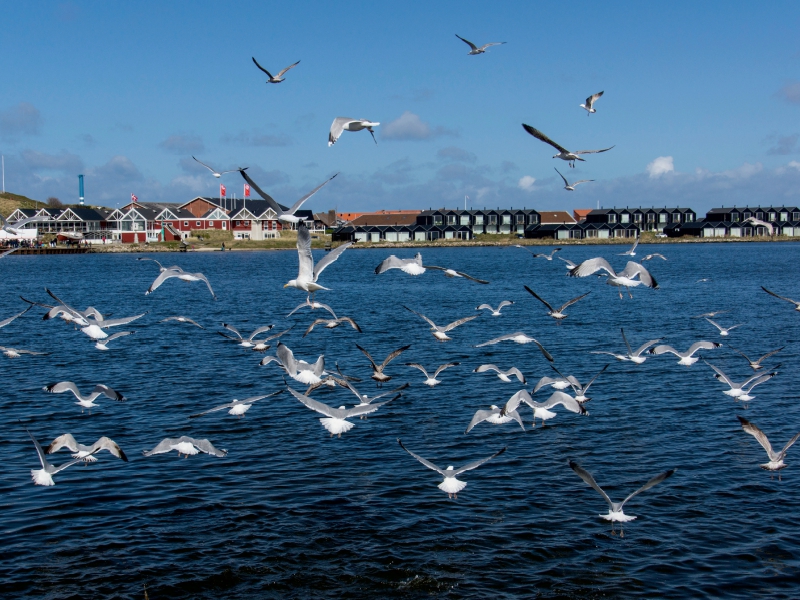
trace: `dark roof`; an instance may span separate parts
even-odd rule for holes
[[[391,213],[384,214],[372,214],[362,215],[358,217],[351,222],[353,226],[376,225],[409,225],[416,224],[417,214]]]

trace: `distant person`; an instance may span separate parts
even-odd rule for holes
[[[224,240],[221,245],[221,251],[225,251],[225,245]]]

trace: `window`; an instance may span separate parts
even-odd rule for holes
[[[493,214],[491,215],[489,215],[489,224],[496,225],[497,223],[497,215]]]
[[[463,225],[469,225],[469,223],[470,219],[468,215],[462,215],[460,218],[460,224]]]
[[[764,218],[764,213],[759,211],[759,212],[756,213],[756,218],[760,220],[763,220]]]
[[[642,214],[640,213],[636,213],[632,216],[634,216],[634,222],[636,223],[640,223],[642,220]]]
[[[653,213],[648,213],[647,215],[647,219],[648,223],[652,223],[655,222],[655,214]]]
[[[442,215],[434,215],[434,225],[442,225],[443,221]]]
[[[245,220],[244,223],[245,226],[250,226],[250,222],[249,220]]]
[[[620,215],[620,222],[625,224],[630,223],[630,216],[628,213],[624,213]]]
[[[196,227],[200,227],[201,225],[201,221],[196,221]]]
[[[448,225],[455,225],[456,223],[456,215],[448,215],[447,218]]]
[[[525,218],[524,214],[519,214],[517,215],[516,216],[516,222],[519,224],[524,224]]]
[[[776,213],[774,212],[770,212],[769,215],[769,221],[775,221],[776,219]]]
[[[478,214],[479,215],[475,215],[475,219],[474,223],[477,225],[482,225],[484,222],[484,215]]]
[[[535,214],[530,216],[529,224],[534,224],[538,223],[539,219],[539,216]]]
[[[617,215],[612,213],[613,214],[608,214],[608,217],[607,222],[610,223],[616,223],[617,221]]]
[[[184,221],[183,224],[184,227],[188,227],[189,225],[188,221]]]
[[[209,221],[209,225],[210,227],[214,227],[214,221]]]
[[[660,213],[659,216],[659,223],[666,223],[668,215],[665,213]]]
[[[744,212],[743,216],[745,220],[751,217],[753,215],[749,212]]]
[[[737,213],[732,213],[731,216],[731,221],[734,222],[738,222],[740,218],[739,214]]]
[[[800,212],[793,212],[792,215],[792,220],[795,221],[800,221]]]
[[[673,213],[672,218],[672,222],[675,223],[680,223],[681,221],[681,217],[680,213]]]
[[[786,212],[781,212],[780,215],[780,220],[783,221],[787,221],[788,219],[788,213]]]

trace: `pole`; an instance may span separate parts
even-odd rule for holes
[[[4,155],[2,155],[2,188],[4,195],[5,193],[5,187],[4,168]]]

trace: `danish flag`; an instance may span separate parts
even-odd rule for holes
[[[135,203],[136,202],[138,201],[138,197],[132,193],[131,196],[131,201]]]
[[[222,184],[220,184],[220,196],[222,197],[226,197],[226,189],[224,185]]]
[[[246,183],[244,185],[244,197],[246,198],[250,197],[250,185]]]

